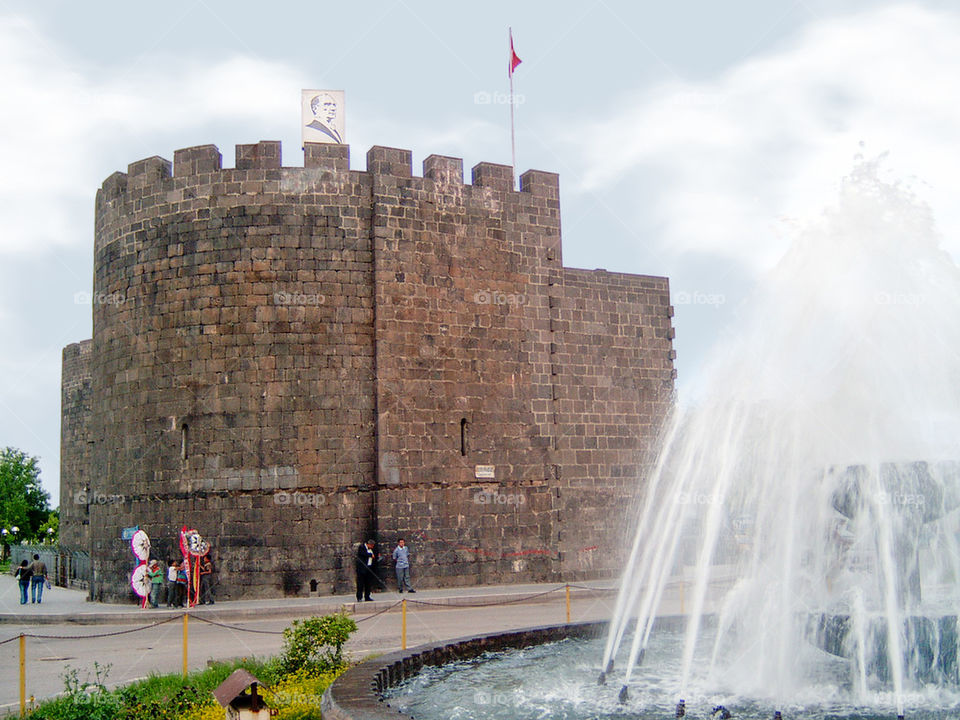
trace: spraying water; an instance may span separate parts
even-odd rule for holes
[[[659,458],[649,480],[602,662],[607,675],[624,639],[631,638],[622,684],[625,689],[638,666],[665,593],[684,576],[687,620],[676,686],[680,700],[694,678],[741,696],[768,699],[776,708],[808,698],[818,654],[826,652],[849,660],[849,692],[859,698],[889,692],[899,714],[904,693],[931,684],[957,687],[960,511],[960,329],[960,269],[939,247],[930,212],[904,188],[881,180],[877,161],[861,161],[844,182],[837,205],[800,236],[755,293],[736,338],[731,338],[709,372],[708,390],[697,406],[668,420]],[[710,634],[709,667],[702,667],[703,625],[708,614],[715,622]]]

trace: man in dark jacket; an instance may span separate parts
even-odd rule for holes
[[[374,582],[378,579],[376,575],[378,557],[376,553],[374,540],[370,539],[358,546],[356,557],[356,593],[357,601],[372,601],[371,592]]]

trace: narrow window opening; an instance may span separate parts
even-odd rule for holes
[[[185,422],[181,427],[181,459],[185,462],[188,458],[188,426]]]
[[[467,426],[468,424],[466,419],[462,418],[460,422],[460,450],[461,456],[466,456],[467,452]]]
[[[311,578],[310,583],[310,591],[312,592],[316,592],[317,590],[318,584],[317,580]]]

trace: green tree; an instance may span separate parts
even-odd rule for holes
[[[8,541],[38,540],[38,531],[50,519],[49,495],[41,486],[38,458],[30,456],[18,449],[8,447],[0,451],[0,528],[7,529],[10,534],[6,536]],[[14,527],[18,528],[18,532],[12,533]]]
[[[40,527],[37,532],[37,540],[47,543],[57,543],[59,536],[59,509],[50,510],[45,521]]]

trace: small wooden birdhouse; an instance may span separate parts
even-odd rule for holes
[[[271,714],[269,709],[264,703],[262,698],[258,693],[259,680],[249,672],[241,668],[236,670],[218,687],[212,692],[217,701],[225,710],[227,720],[268,720]]]

